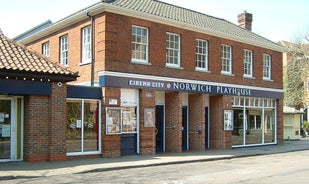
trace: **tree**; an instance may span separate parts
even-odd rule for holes
[[[309,82],[309,32],[303,36],[298,37],[298,38],[294,43],[290,43],[286,46],[288,50],[287,57],[287,61],[286,72],[284,76],[284,86],[285,90],[284,97],[284,103],[289,106],[294,107],[298,109],[306,107],[309,105],[308,80]]]

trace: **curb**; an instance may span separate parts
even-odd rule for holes
[[[204,162],[208,162],[222,160],[227,160],[231,159],[240,158],[251,157],[268,155],[284,153],[300,151],[308,150],[308,148],[297,148],[299,149],[287,150],[289,151],[279,150],[274,152],[268,153],[257,153],[249,154],[235,155],[227,156],[212,158],[206,158],[190,160],[182,160],[174,161],[168,162],[170,161],[158,163],[142,164],[138,165],[120,166],[103,168],[91,169],[85,171],[70,173],[73,174],[94,173],[98,172],[102,172],[120,170],[130,169],[137,168],[141,168],[152,167],[168,165],[184,164],[189,163]],[[8,175],[6,176],[0,176],[0,181],[10,180],[21,179],[26,179],[35,178],[48,177],[46,176],[32,176],[12,175]],[[60,175],[62,174],[57,174]],[[56,176],[58,175],[53,175]]]

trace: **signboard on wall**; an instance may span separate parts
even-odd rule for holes
[[[109,72],[100,73],[100,86],[103,87],[107,86],[110,87],[131,88],[142,89],[165,90],[166,91],[176,91],[192,93],[202,93],[211,94],[228,95],[237,96],[258,97],[278,99],[283,99],[283,89],[264,88],[262,87],[239,85],[235,84],[219,83],[204,81],[189,80],[174,78],[154,76],[144,75],[137,75],[129,74],[123,75],[123,73],[117,73],[109,74]]]

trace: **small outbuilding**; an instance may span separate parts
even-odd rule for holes
[[[284,111],[283,109],[284,117],[284,139],[287,140],[296,140],[300,139],[301,135],[301,128],[302,118],[303,112],[292,107],[284,106]]]

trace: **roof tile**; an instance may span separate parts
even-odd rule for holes
[[[57,63],[51,61],[47,58],[35,52],[29,50],[25,47],[10,39],[3,35],[2,31],[0,29],[0,70],[12,70],[16,72],[23,71],[28,72],[48,74],[60,75],[58,74],[69,76],[77,77],[79,75],[75,72],[73,72],[64,67]]]
[[[214,32],[222,33],[228,36],[241,39],[252,42],[259,43],[263,44],[264,46],[275,47],[281,48],[281,46],[261,36],[250,31],[240,27],[224,19],[218,18],[205,14],[192,10],[170,4],[156,0],[116,0],[109,3],[114,6],[123,8],[142,13],[149,14],[164,18],[169,19],[180,22],[199,27],[206,30],[210,30]]]

